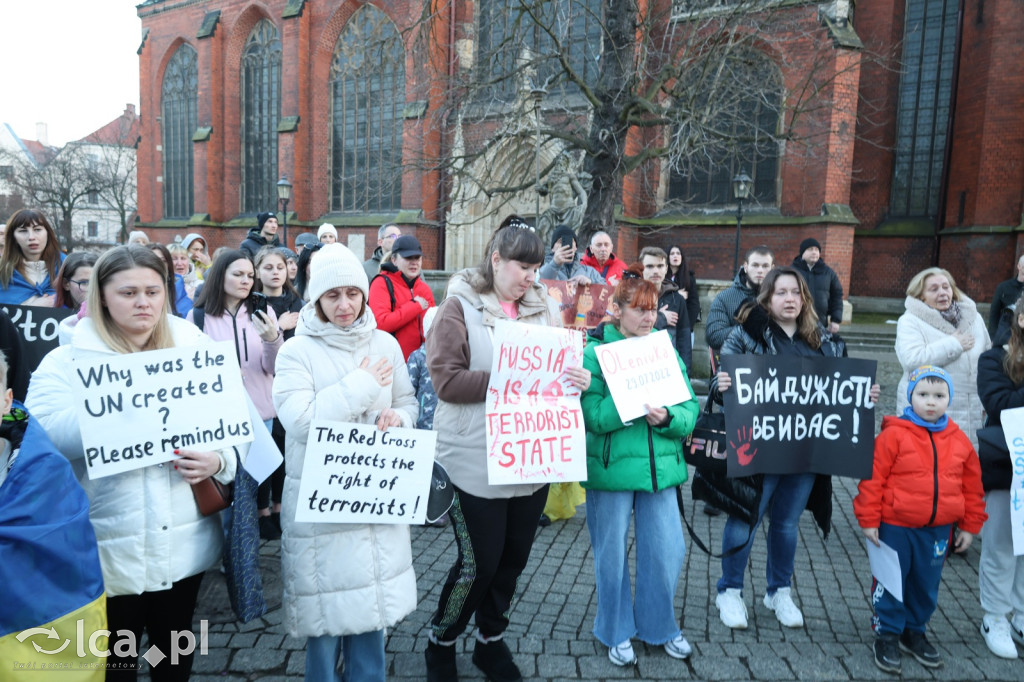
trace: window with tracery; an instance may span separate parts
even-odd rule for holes
[[[401,203],[403,111],[405,106],[405,52],[401,37],[390,19],[374,5],[366,4],[353,15],[340,36],[333,55],[330,75],[332,96],[331,163],[331,211],[396,211]]]
[[[176,51],[169,61],[164,73],[162,88],[161,105],[163,180],[163,214],[165,218],[185,218],[193,215],[194,199],[193,170],[193,146],[192,137],[197,127],[197,109],[198,75],[196,50],[187,44],[183,44]]]
[[[241,211],[247,213],[275,210],[277,203],[277,127],[280,116],[282,47],[277,29],[270,20],[263,19],[255,26],[246,42],[241,61],[241,108],[242,176]]]

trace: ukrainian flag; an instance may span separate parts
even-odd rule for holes
[[[96,537],[88,516],[89,502],[66,460],[54,447],[43,430],[18,404],[0,425],[0,437],[6,438],[17,452],[5,480],[0,485],[0,681],[57,679],[63,682],[105,679],[105,658],[93,654],[107,650],[107,637],[93,634],[106,628],[106,605]]]

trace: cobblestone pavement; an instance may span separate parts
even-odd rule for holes
[[[803,629],[784,629],[761,603],[765,585],[766,546],[763,529],[754,545],[744,591],[751,623],[746,631],[732,631],[720,623],[712,598],[721,568],[688,539],[686,563],[675,602],[684,632],[695,649],[688,661],[672,660],[660,648],[634,643],[640,663],[634,668],[617,668],[608,661],[606,651],[591,635],[596,606],[593,565],[583,506],[574,518],[540,530],[512,612],[507,639],[526,680],[864,680],[895,679],[874,667],[871,654],[869,574],[863,541],[851,509],[856,481],[835,478],[833,532],[825,543],[808,513],[802,518],[793,586],[807,623]],[[278,542],[264,543],[262,556],[270,611],[262,618],[245,625],[233,623],[220,574],[208,573],[195,620],[209,619],[209,653],[196,657],[194,680],[298,680],[304,671],[304,642],[287,636],[281,624]],[[943,668],[930,672],[905,656],[902,680],[1024,680],[1024,660],[1006,661],[990,655],[977,629],[982,615],[977,599],[978,544],[965,557],[950,557],[944,571],[938,607],[928,634],[947,662]],[[387,647],[390,680],[424,680],[425,626],[437,601],[440,587],[456,551],[451,528],[416,527],[411,531],[420,598],[418,609],[390,632]],[[687,515],[699,537],[716,550],[725,519],[706,517],[690,500],[688,486],[684,486]],[[880,356],[879,377],[884,393],[878,414],[892,414],[899,369],[890,357]],[[458,667],[462,680],[485,679],[471,662],[472,640],[467,634],[459,643]]]

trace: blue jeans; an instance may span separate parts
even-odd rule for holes
[[[384,629],[354,635],[307,637],[305,676],[306,682],[385,682],[386,675]],[[339,655],[344,653],[344,674],[339,676],[337,670]]]
[[[596,586],[598,603],[593,633],[601,643],[610,647],[634,637],[653,645],[665,644],[681,633],[673,602],[685,556],[685,543],[674,487],[656,492],[587,490],[587,523],[594,552]],[[628,535],[631,519],[635,519],[636,569],[636,591],[633,599],[630,581]]]
[[[768,551],[766,572],[767,594],[772,595],[780,588],[790,587],[793,572],[800,516],[805,508],[816,478],[815,473],[765,475],[760,506],[754,528],[755,533],[767,511],[771,514],[768,535]],[[726,523],[723,534],[722,551],[726,552],[740,545],[744,545],[742,550],[722,559],[722,576],[717,585],[718,593],[723,592],[727,589],[743,589],[744,575],[754,537],[749,526],[742,521],[730,516]]]

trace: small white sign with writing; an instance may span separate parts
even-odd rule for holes
[[[1000,413],[1000,420],[1002,424],[1012,466],[1012,479],[1010,491],[1010,513],[1014,556],[1024,555],[1024,407],[1004,410]]]
[[[313,420],[307,442],[295,518],[296,522],[329,523],[417,524],[424,523],[437,438],[435,431],[391,427],[383,432],[373,425],[320,420]]]
[[[88,362],[76,362],[72,389],[74,393],[89,478],[95,479],[174,460],[174,449],[212,451],[252,441],[254,434],[233,342],[220,342],[203,345],[116,355]]]
[[[687,401],[692,397],[684,380],[677,356],[667,331],[663,330],[640,337],[635,337],[601,345],[596,350],[597,359],[601,367],[604,380],[608,387],[621,420],[625,423],[644,416],[648,413],[647,407],[664,407]]]

